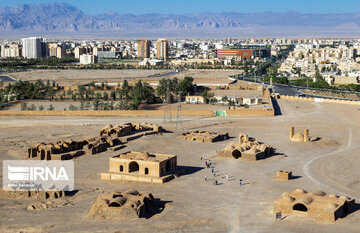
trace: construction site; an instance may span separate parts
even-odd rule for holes
[[[69,196],[58,193],[26,193],[0,194],[0,218],[1,232],[105,232],[151,232],[335,232],[358,232],[360,227],[360,181],[360,162],[357,158],[360,142],[360,108],[354,105],[300,101],[280,98],[276,100],[281,111],[280,115],[226,116],[194,116],[184,115],[176,121],[176,111],[171,119],[162,115],[134,116],[75,116],[0,116],[0,144],[1,160],[52,159],[72,159],[75,167],[75,190]],[[106,147],[90,152],[85,148],[93,142],[94,146],[104,143]],[[222,140],[216,140],[212,143],[203,143],[220,133]],[[179,135],[196,136],[195,140],[184,140]],[[167,182],[154,182],[169,176],[173,177]],[[81,156],[76,156],[77,151],[83,151]],[[205,131],[213,133],[198,134]]]

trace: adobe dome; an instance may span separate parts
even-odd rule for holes
[[[296,189],[294,192],[301,194],[304,194],[308,192],[302,189]]]
[[[282,194],[282,197],[288,196],[288,194],[290,193],[286,192]]]
[[[317,196],[324,196],[327,194],[325,192],[320,190],[315,190],[317,191],[314,191],[311,193]]]
[[[296,199],[287,195],[286,195],[282,197],[282,200],[287,201],[285,202],[290,203],[294,201]]]
[[[253,154],[258,153],[261,152],[255,147],[257,146],[253,146],[250,150],[246,151],[249,153],[255,153]]]
[[[133,189],[129,189],[124,192],[126,194],[138,195],[139,193],[137,190]]]
[[[331,209],[335,209],[339,206],[337,204],[333,203],[326,203],[326,207]]]
[[[338,196],[334,194],[331,194],[327,196],[330,198],[337,198]]]
[[[138,154],[137,157],[139,159],[148,160],[149,156],[149,153],[147,152],[142,152]]]
[[[292,138],[291,140],[297,142],[303,142],[304,140],[304,135],[300,133],[296,133]]]
[[[299,200],[298,202],[303,203],[307,205],[309,205],[312,201],[313,203],[313,199],[309,196],[306,196],[308,197],[305,197]]]
[[[345,201],[350,200],[350,198],[346,196],[340,196],[341,201],[342,200],[347,200]]]

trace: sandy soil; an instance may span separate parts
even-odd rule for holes
[[[280,100],[279,104],[283,115],[274,117],[223,118],[185,117],[183,123],[186,131],[198,129],[229,132],[230,136],[235,137],[227,141],[210,144],[185,141],[177,137],[182,131],[175,131],[175,123],[163,124],[162,118],[118,118],[44,117],[0,117],[0,159],[22,159],[26,157],[25,149],[30,145],[43,141],[49,141],[93,135],[105,124],[134,121],[141,122],[145,121],[162,125],[171,132],[163,135],[152,135],[130,142],[127,147],[117,152],[107,152],[93,156],[75,159],[75,185],[79,192],[71,198],[72,205],[35,212],[26,211],[27,202],[18,200],[0,200],[0,227],[2,232],[15,232],[23,230],[30,232],[192,232],[360,232],[360,209],[333,224],[316,223],[310,218],[295,216],[287,216],[284,220],[276,222],[272,209],[272,201],[280,197],[282,193],[298,188],[302,188],[310,191],[321,189],[329,193],[345,194],[360,200],[360,161],[357,157],[360,143],[360,109],[354,106],[318,103],[296,102]],[[188,174],[165,184],[147,184],[128,182],[109,182],[100,180],[99,173],[108,170],[108,157],[126,150],[145,151],[174,154],[178,156],[178,165],[188,170]],[[128,221],[94,220],[86,217],[97,196],[103,192],[122,191],[128,188],[134,188],[142,192],[150,192],[165,203],[164,211],[147,219]],[[209,181],[204,181],[204,175],[210,177],[211,173],[200,160],[200,156],[211,157],[231,141],[236,141],[238,133],[247,133],[258,140],[276,148],[276,155],[263,161],[249,162],[237,160],[223,160],[212,158],[217,173],[227,173],[234,178],[229,181],[218,177],[221,185],[215,186]],[[288,126],[295,126],[297,132],[309,127],[311,137],[321,137],[319,141],[305,144],[288,142]],[[274,181],[278,169],[292,170],[297,179],[288,182]],[[238,179],[243,179],[246,185],[239,186]]]
[[[34,70],[32,71],[11,73],[10,76],[19,80],[23,80],[34,81],[39,79],[44,81],[47,80],[54,80],[61,85],[66,86],[87,84],[93,82],[121,82],[125,79],[130,80],[135,79],[133,80],[140,79],[149,82],[156,82],[164,77],[153,77],[151,76],[162,75],[169,73],[173,74],[165,77],[172,78],[176,77],[180,79],[186,76],[190,76],[195,78],[195,82],[200,83],[228,83],[232,81],[227,78],[231,75],[239,74],[239,71],[232,71],[222,70],[218,71],[206,70],[191,70],[179,73],[173,73],[173,70]]]

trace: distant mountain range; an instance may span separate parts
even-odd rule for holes
[[[35,35],[61,37],[92,37],[103,38],[122,37],[126,38],[143,36],[156,37],[164,36],[171,37],[223,37],[239,36],[243,37],[256,36],[360,36],[360,13],[338,14],[305,14],[297,12],[282,12],[238,13],[234,12],[220,13],[165,14],[122,14],[114,12],[92,16],[84,14],[80,9],[66,3],[48,3],[44,4],[32,4],[18,5],[14,7],[0,7],[0,37],[23,36],[30,36]]]

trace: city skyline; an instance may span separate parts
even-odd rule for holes
[[[85,14],[95,15],[107,12],[111,12],[135,14],[146,14],[150,13],[171,14],[197,13],[208,12],[215,12],[213,13],[226,12],[253,13],[258,12],[281,12],[296,11],[302,13],[354,13],[360,11],[353,10],[360,6],[360,2],[355,0],[347,0],[343,2],[344,4],[339,5],[337,0],[321,0],[317,1],[305,0],[301,1],[301,4],[297,3],[290,3],[284,0],[278,0],[274,1],[262,0],[250,1],[252,0],[228,1],[228,4],[219,4],[219,2],[214,0],[202,0],[194,1],[184,0],[180,2],[171,2],[171,4],[164,0],[152,1],[139,0],[135,2],[125,1],[105,0],[100,2],[94,0],[82,1],[64,0],[60,1],[56,0],[14,0],[10,2],[0,2],[0,7],[12,7],[16,5],[29,4],[36,4],[56,2],[65,2],[75,6],[82,10]],[[139,7],[140,5],[144,7]]]

